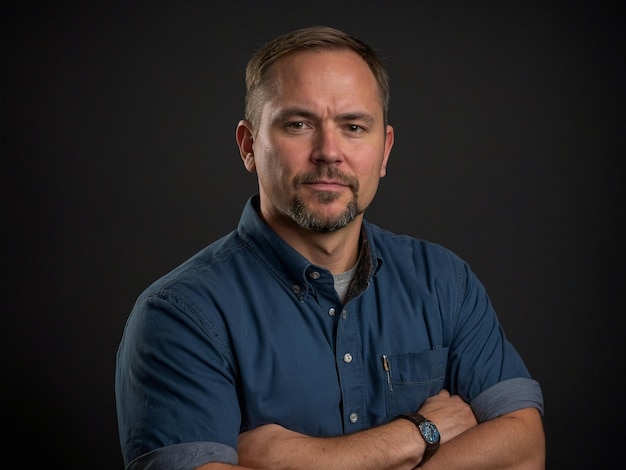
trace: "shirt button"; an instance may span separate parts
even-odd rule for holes
[[[354,424],[355,423],[358,421],[358,414],[353,412],[353,413],[350,414],[349,418],[350,422]]]
[[[334,308],[330,308],[328,313],[329,313],[330,316],[334,316],[335,314],[335,310]]]
[[[320,275],[320,273],[316,271],[314,271],[309,274],[309,275],[312,279],[316,280],[319,279]]]
[[[345,309],[343,310],[342,311],[342,318],[345,319],[346,319],[347,315],[347,311]]]
[[[297,285],[293,285],[292,287],[292,291],[297,294],[298,293],[300,292],[300,287]]]
[[[344,362],[347,363],[351,363],[353,358],[352,357],[350,353],[346,353],[343,358]]]

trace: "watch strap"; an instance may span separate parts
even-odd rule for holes
[[[421,461],[413,468],[418,468],[422,466],[426,461],[432,457],[439,447],[439,442],[433,443],[428,442],[424,436],[420,425],[428,420],[422,415],[418,413],[414,413],[412,414],[402,414],[398,415],[395,419],[405,419],[412,422],[416,427],[426,444],[426,447],[423,454]]]

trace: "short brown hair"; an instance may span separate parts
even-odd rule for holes
[[[246,85],[245,116],[255,127],[263,100],[263,93],[269,69],[279,58],[299,50],[310,49],[348,49],[354,51],[367,63],[377,82],[379,90],[385,123],[387,122],[387,114],[389,99],[389,79],[384,64],[374,49],[363,41],[339,30],[323,26],[312,26],[293,31],[280,36],[264,45],[257,51],[249,62],[246,69]]]

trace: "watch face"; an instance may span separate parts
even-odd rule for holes
[[[428,443],[433,444],[437,443],[440,439],[440,435],[438,429],[432,422],[426,421],[420,424],[420,429],[424,438]]]

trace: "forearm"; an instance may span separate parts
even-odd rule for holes
[[[545,469],[545,438],[541,418],[536,409],[524,409],[480,424],[466,431],[440,447],[436,454],[421,468],[425,470],[443,469],[448,470],[471,470],[479,468],[483,470],[495,469],[540,470]]]
[[[239,462],[244,468],[280,470],[352,470],[394,470],[413,469],[423,456],[425,445],[413,424],[406,420],[394,420],[388,424],[350,435],[327,438],[311,437],[291,431],[277,425],[266,425],[242,434],[239,440]],[[545,469],[545,439],[541,418],[536,409],[525,409],[476,425],[464,419],[442,418],[443,429],[442,444],[433,457],[422,468],[433,470],[439,469],[452,470],[496,469],[541,470]],[[437,409],[436,401],[447,398],[438,396],[430,406],[431,410]],[[444,416],[441,412],[433,411],[433,415]],[[456,420],[456,425],[450,426]]]
[[[239,443],[239,461],[241,465],[257,469],[286,470],[304,469],[309,470],[395,470],[412,469],[420,460],[426,444],[415,438],[411,423],[404,420],[397,420],[385,425],[350,435],[324,438],[311,437],[290,431],[276,425],[267,425],[241,435]]]
[[[237,465],[228,464],[213,462],[214,463],[209,463],[196,468],[195,470],[254,470],[249,467],[245,467]]]

